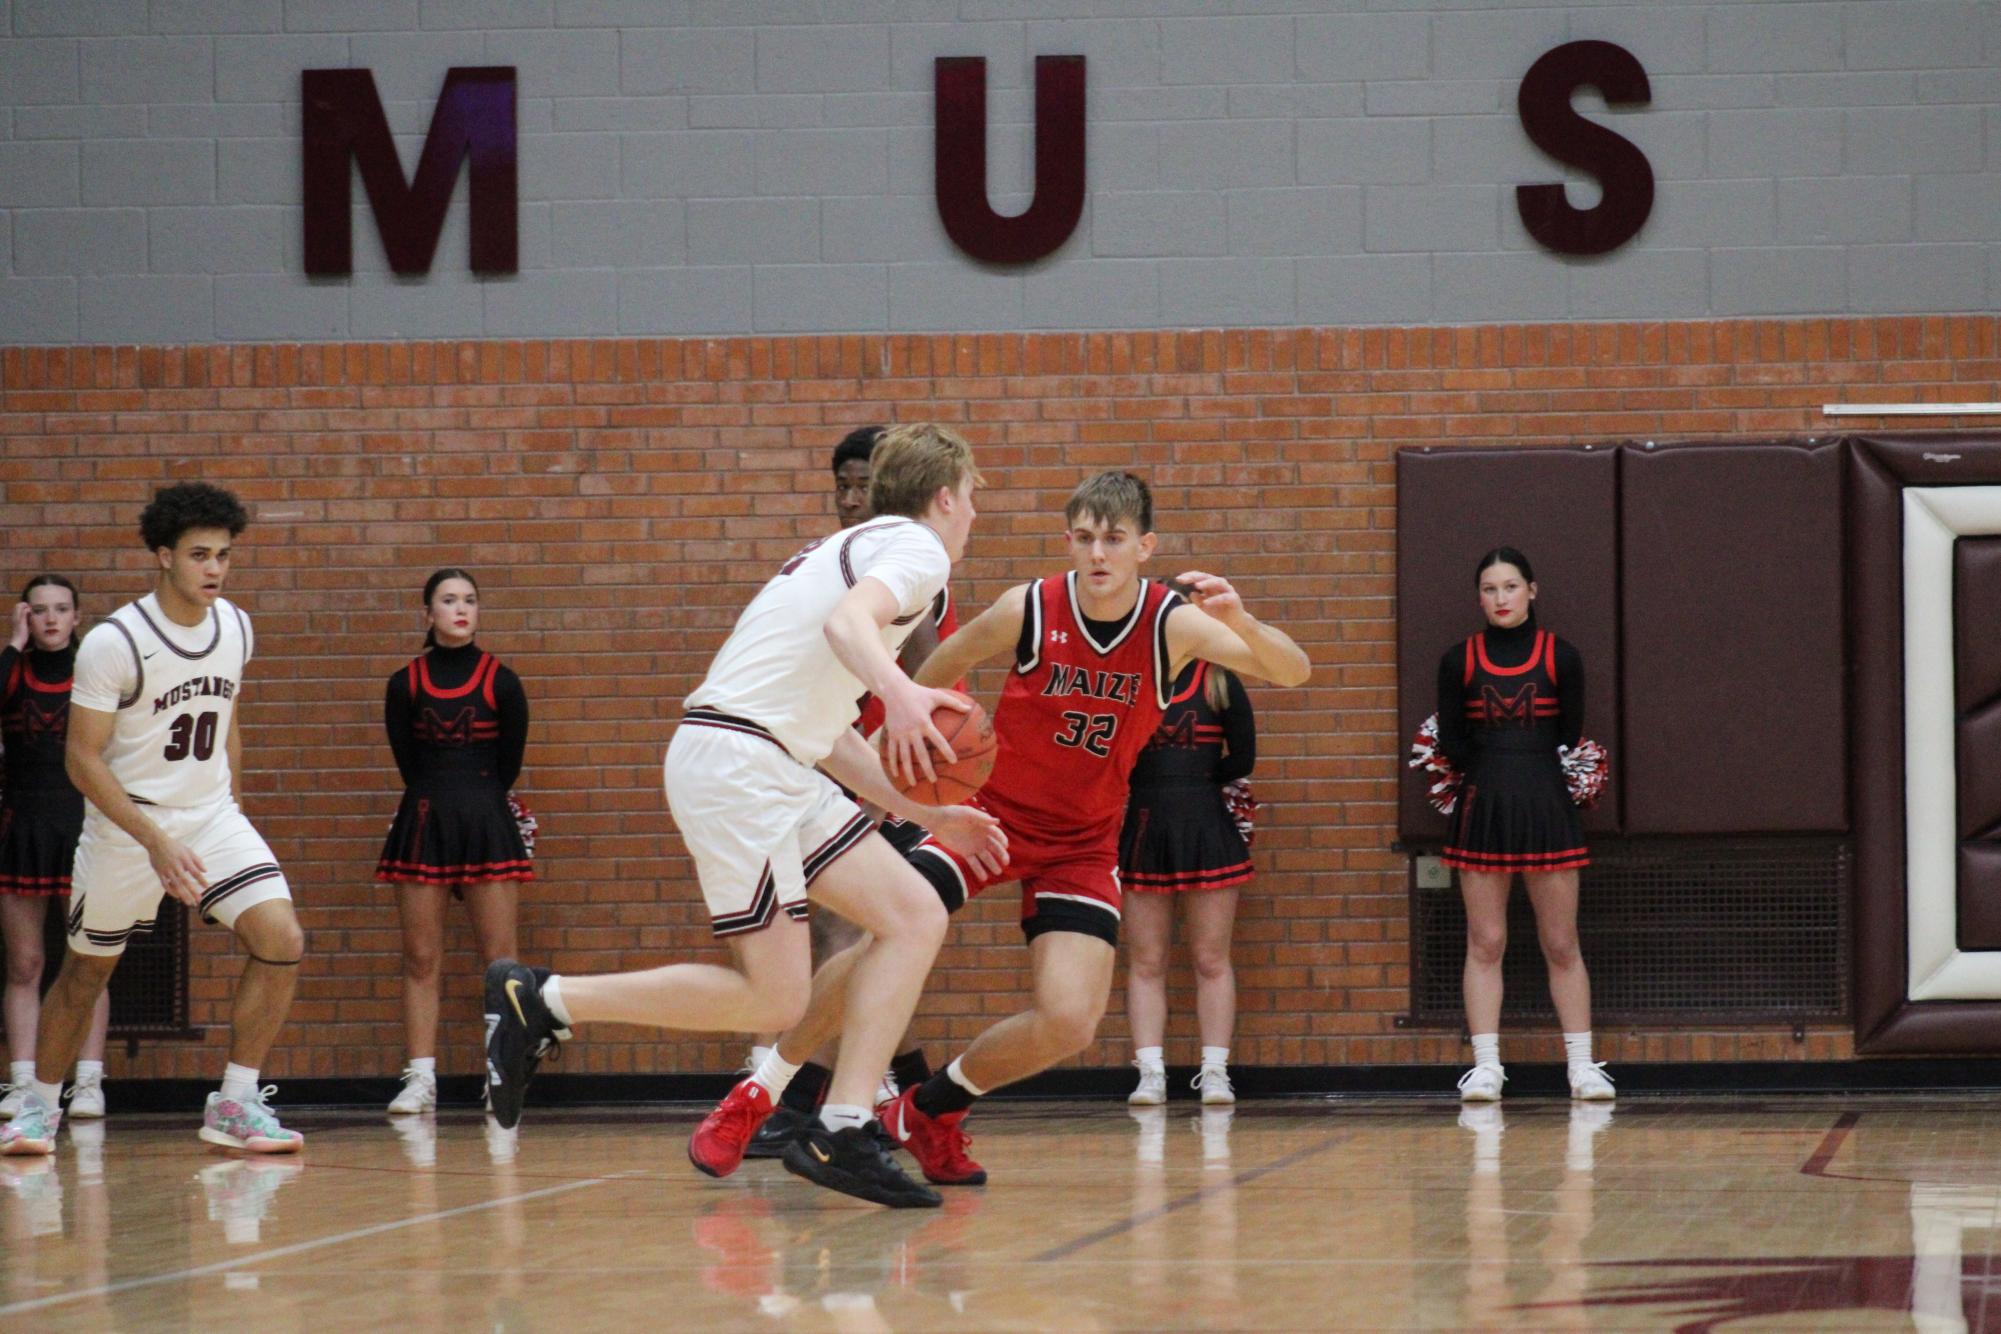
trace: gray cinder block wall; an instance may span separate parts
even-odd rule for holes
[[[2001,5],[1963,0],[1597,4],[1281,3],[1140,0],[0,0],[0,341],[13,343],[1407,323],[1996,309],[2001,303]],[[301,260],[298,72],[306,67],[370,67],[410,167],[447,67],[467,63],[519,67],[521,274],[484,280],[467,272],[463,186],[428,280],[391,277],[366,212],[357,218],[354,279],[309,282]],[[1089,196],[1082,224],[1058,254],[1025,269],[987,269],[952,248],[932,205],[932,60],[943,54],[988,58],[992,193],[1004,212],[1024,206],[1032,179],[1032,58],[1065,52],[1089,58]],[[1563,259],[1538,249],[1518,222],[1512,186],[1567,176],[1530,144],[1513,111],[1520,76],[1543,50],[1583,37],[1626,45],[1651,75],[1651,107],[1610,112],[1588,92],[1578,105],[1645,150],[1659,181],[1654,214],[1635,241],[1601,259]],[[1578,177],[1572,198],[1589,204],[1597,187]]]

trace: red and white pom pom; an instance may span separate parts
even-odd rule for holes
[[[1560,766],[1573,803],[1583,809],[1594,809],[1609,778],[1609,755],[1601,744],[1587,738],[1580,740],[1576,747],[1558,747]]]
[[[509,792],[507,799],[510,816],[514,821],[521,836],[527,856],[532,859],[534,855],[538,822],[532,810],[513,793]]]
[[[1226,808],[1248,850],[1254,840],[1256,816],[1260,806],[1247,779],[1238,779],[1222,786],[1221,790]]]
[[[1420,770],[1432,779],[1427,789],[1427,801],[1442,814],[1451,815],[1455,809],[1459,790],[1465,779],[1439,747],[1438,718],[1434,713],[1422,723],[1411,743],[1412,758],[1408,761],[1409,767]]]

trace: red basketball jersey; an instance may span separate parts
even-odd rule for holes
[[[1143,579],[1132,612],[1104,644],[1092,638],[1077,607],[1074,572],[1060,579],[1041,579],[1030,585],[1015,669],[1008,678],[994,716],[999,752],[993,774],[979,798],[1012,828],[1036,840],[1039,848],[1115,846],[1126,808],[1130,776],[1136,757],[1160,724],[1172,684],[1166,636],[1167,613],[1183,600],[1164,584]]]

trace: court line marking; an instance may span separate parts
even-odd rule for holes
[[[1341,1132],[1325,1139],[1318,1144],[1295,1151],[1256,1168],[1234,1174],[1224,1183],[1209,1185],[1164,1204],[1057,1245],[1031,1257],[1035,1263],[1064,1259],[1100,1242],[1125,1233],[1200,1201],[1225,1185],[1234,1188],[1305,1160],[1352,1138],[1352,1132]]]
[[[1826,1170],[1828,1165],[1838,1153],[1855,1125],[1860,1121],[1862,1113],[1851,1110],[1840,1113],[1811,1155],[1799,1170],[1802,1175],[1823,1177],[1829,1175]]]
[[[629,1174],[618,1173],[541,1188],[537,1190],[380,1223],[282,1247],[255,1252],[204,1265],[142,1277],[0,1306],[0,1315],[19,1314],[94,1298],[241,1269],[269,1261],[376,1236],[416,1225],[458,1217],[502,1206],[574,1191],[621,1179]]]

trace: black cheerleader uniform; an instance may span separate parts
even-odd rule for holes
[[[73,644],[59,651],[0,649],[0,738],[4,738],[4,790],[0,790],[0,895],[61,896],[70,894],[72,866],[84,818],[84,798],[67,777],[64,760],[75,649]]]
[[[1207,690],[1208,673],[1223,670],[1198,659],[1182,671],[1158,728],[1136,759],[1120,842],[1119,869],[1126,891],[1169,892],[1224,888],[1250,881],[1254,869],[1247,845],[1224,801],[1222,786],[1249,775],[1255,763],[1255,725],[1248,694],[1234,674],[1227,675],[1227,707],[1219,712],[1210,703]]]
[[[377,867],[377,881],[457,886],[503,880],[533,880],[532,862],[507,797],[521,769],[528,724],[528,705],[518,677],[491,655],[471,644],[456,648],[434,647],[390,677],[385,698],[385,728],[406,789]]]
[[[1583,722],[1584,670],[1581,657],[1569,643],[1538,627],[1532,616],[1517,628],[1487,628],[1446,652],[1438,667],[1439,747],[1464,776],[1442,860],[1461,871],[1540,872],[1582,868],[1590,863],[1578,816],[1559,765],[1558,746],[1577,746]]]

